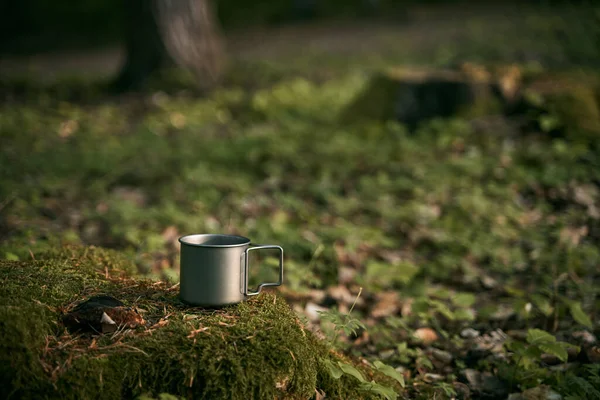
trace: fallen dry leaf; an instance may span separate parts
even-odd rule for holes
[[[210,328],[208,327],[203,327],[201,328],[192,330],[188,336],[186,337],[189,338],[194,338],[194,336],[198,333],[206,331]]]
[[[386,291],[388,292],[377,293],[376,296],[377,301],[372,309],[371,314],[374,318],[378,318],[385,317],[393,315],[397,313],[399,309],[399,297],[397,292],[393,291]]]
[[[158,328],[164,326],[169,323],[168,319],[162,319],[150,327],[150,329],[153,329]]]
[[[339,303],[348,305],[353,303],[358,296],[352,294],[346,286],[342,285],[336,285],[338,286],[333,286],[328,289],[327,294]],[[361,298],[358,298],[357,304],[361,304]]]
[[[437,334],[433,329],[425,327],[426,328],[420,328],[416,330],[413,334],[413,336],[424,344],[427,345],[432,343],[439,339]]]
[[[58,131],[58,135],[62,138],[66,138],[71,136],[72,134],[76,132],[79,127],[79,125],[78,121],[74,120],[69,120],[62,122],[60,126]]]

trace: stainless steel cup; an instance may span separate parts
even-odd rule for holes
[[[219,234],[194,234],[178,238],[181,245],[180,270],[180,299],[189,304],[216,307],[240,302],[251,296],[259,294],[263,287],[280,286],[283,281],[283,250],[280,246],[272,245],[253,245],[248,238],[240,236]],[[279,281],[272,283],[261,283],[255,292],[248,290],[249,252],[261,249],[279,249]]]

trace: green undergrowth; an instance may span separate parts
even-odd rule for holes
[[[294,398],[303,399],[313,397],[316,388],[334,398],[369,398],[371,394],[359,390],[358,381],[346,377],[336,380],[331,378],[325,363],[342,360],[309,331],[305,329],[286,302],[272,294],[264,294],[248,302],[218,310],[185,307],[178,299],[178,288],[159,282],[129,278],[132,264],[116,252],[91,247],[79,249],[69,248],[42,256],[43,260],[24,262],[1,262],[0,267],[0,378],[2,398],[116,399],[167,393],[188,398],[222,398],[239,399]],[[147,324],[132,330],[120,330],[110,335],[69,334],[60,321],[62,313],[74,304],[99,293],[110,295],[139,310]]]

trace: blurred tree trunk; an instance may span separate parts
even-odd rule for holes
[[[153,73],[163,68],[176,66],[184,68],[194,73],[200,86],[209,86],[217,80],[221,72],[223,59],[222,41],[218,32],[216,20],[208,0],[125,0],[127,26],[126,31],[126,61],[115,81],[115,85],[119,90],[139,89]]]

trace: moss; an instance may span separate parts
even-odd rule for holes
[[[273,294],[267,293],[244,303],[218,310],[185,307],[178,299],[178,288],[165,283],[133,279],[128,274],[136,268],[118,253],[95,248],[70,248],[55,251],[41,260],[26,262],[3,261],[0,265],[0,294],[3,302],[0,308],[0,386],[4,397],[22,398],[107,399],[133,398],[146,394],[154,396],[165,393],[188,398],[215,399],[311,398],[318,388],[334,398],[360,398],[370,394],[359,391],[357,382],[351,378],[332,379],[323,365],[323,358],[337,358],[326,345],[304,328],[286,302]],[[101,293],[111,295],[138,309],[147,321],[147,325],[131,330],[121,330],[112,335],[71,335],[60,322],[62,314],[87,297]]]
[[[574,88],[567,92],[557,93],[547,96],[547,107],[549,112],[559,118],[559,121],[567,128],[569,135],[573,137],[590,138],[597,138],[600,133],[600,110],[594,89],[582,85]]]

